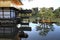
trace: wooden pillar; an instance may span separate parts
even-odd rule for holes
[[[14,40],[21,40],[20,36],[19,38],[19,33],[15,36]]]

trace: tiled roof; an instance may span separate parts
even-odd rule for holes
[[[0,0],[0,5],[2,1],[2,5],[5,3],[3,2],[10,1],[10,4],[19,5],[17,6],[23,5],[21,1],[19,0]],[[7,3],[8,5],[8,2]]]
[[[16,0],[12,0],[11,2],[16,5],[23,5],[21,1]]]

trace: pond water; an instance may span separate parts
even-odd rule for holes
[[[23,31],[28,34],[28,38],[22,38],[22,40],[60,40],[60,27],[58,22],[58,24],[52,23],[50,24],[46,23],[48,24],[44,23],[39,23],[35,24],[37,23],[31,23],[31,21],[29,25],[32,29],[32,31]]]

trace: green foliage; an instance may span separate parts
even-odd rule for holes
[[[48,8],[42,7],[44,8],[40,8],[39,12],[32,17],[36,17],[34,19],[38,17],[40,17],[41,20],[51,20],[51,22],[60,22],[60,7],[54,10],[53,7]]]
[[[50,19],[54,17],[54,14],[52,9],[50,8],[46,8],[44,7],[40,9],[39,14],[38,14],[41,19]]]
[[[60,7],[56,9],[55,9],[54,13],[57,18],[60,18]]]

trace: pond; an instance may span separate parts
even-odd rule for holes
[[[28,38],[22,38],[22,40],[60,40],[60,26],[59,25],[60,23],[50,23],[52,24],[46,23],[36,23],[38,24],[30,22],[29,25],[32,29],[32,31],[23,31],[28,34]]]

